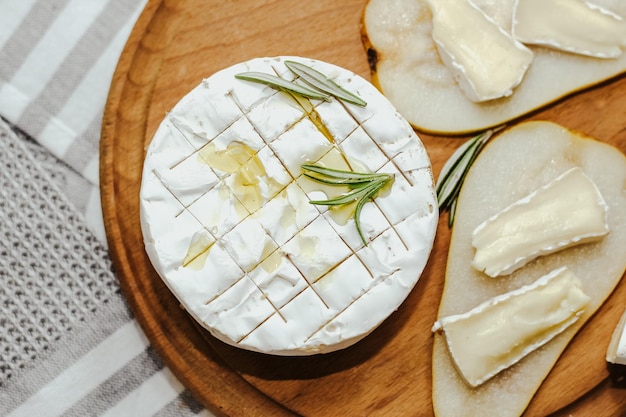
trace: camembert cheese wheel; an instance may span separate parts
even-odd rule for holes
[[[306,355],[329,352],[346,347],[362,339],[399,307],[417,282],[432,250],[438,215],[430,162],[425,148],[409,124],[369,82],[351,72],[328,63],[295,57],[257,58],[222,70],[203,81],[176,104],[159,126],[145,156],[140,199],[141,224],[147,253],[153,266],[190,315],[219,340],[244,349],[278,355]],[[358,213],[360,231],[356,226],[355,204],[335,206],[309,204],[313,200],[324,200],[343,195],[350,189],[322,184],[302,175],[303,163],[348,172],[392,174],[393,182],[367,200]],[[290,92],[234,77],[245,72],[265,73],[299,83],[298,77],[284,64],[291,59],[313,68],[368,103],[363,107],[332,97],[325,100],[304,98]]]

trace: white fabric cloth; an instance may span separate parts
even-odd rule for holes
[[[91,229],[104,240],[98,188],[98,146],[101,118],[113,71],[126,40],[146,0],[0,0],[0,115],[35,139],[89,182],[93,187],[73,196],[85,214]]]
[[[0,0],[0,182],[0,379],[0,416],[74,416],[97,415],[122,416],[173,416],[210,415],[173,376],[153,349],[129,311],[112,270],[106,246],[98,188],[98,154],[101,119],[110,83],[117,61],[132,28],[147,0]]]

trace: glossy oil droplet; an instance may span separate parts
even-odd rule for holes
[[[262,254],[262,260],[261,265],[266,272],[271,273],[275,271],[280,265],[282,261],[282,257],[276,245],[271,242],[267,242],[264,247]]]
[[[255,151],[247,145],[237,142],[233,142],[224,149],[219,151],[213,143],[209,144],[202,149],[199,154],[199,160],[215,169],[225,172],[233,176],[232,187],[232,192],[234,196],[241,204],[246,211],[242,213],[238,205],[238,213],[241,217],[245,217],[249,213],[253,213],[261,207],[264,201],[261,191],[260,183],[261,179],[266,177],[266,172],[264,167]]]
[[[215,242],[209,235],[203,233],[193,237],[185,257],[181,266],[195,270],[201,270],[204,266],[211,248]]]

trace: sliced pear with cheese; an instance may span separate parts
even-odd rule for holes
[[[476,388],[471,387],[459,372],[449,351],[444,334],[434,333],[433,350],[433,403],[437,416],[517,416],[521,415],[571,339],[608,297],[620,281],[626,268],[624,249],[626,245],[626,158],[620,150],[596,140],[581,136],[551,122],[525,122],[502,132],[492,139],[478,157],[468,173],[458,199],[445,276],[445,282],[437,320],[467,312],[486,301],[534,283],[538,278],[565,266],[580,280],[580,286],[590,300],[578,320],[539,349],[531,352],[514,365],[503,370]],[[599,241],[572,247],[538,258],[506,277],[493,279],[471,266],[475,251],[472,245],[472,234],[477,226],[516,201],[573,168],[580,168],[596,185],[608,207],[607,218],[609,233]]]
[[[607,221],[607,207],[597,187],[581,169],[576,166],[503,210],[479,225],[473,232],[472,245],[477,249],[472,264],[477,269],[492,277],[509,274],[536,258],[573,246],[601,239],[609,232]]]
[[[584,310],[589,300],[576,276],[566,267],[562,267],[540,278],[531,284],[495,297],[487,301],[467,312],[443,318],[435,324],[434,330],[443,332],[446,338],[446,344],[457,369],[469,385],[475,387],[480,385],[501,371],[511,366],[536,349],[547,343],[577,321]]]
[[[372,71],[372,80],[411,124],[418,130],[442,134],[457,134],[478,131],[504,123],[580,90],[602,82],[626,71],[626,53],[611,59],[600,59],[539,46],[529,46],[535,55],[522,81],[513,91],[511,96],[477,103],[468,98],[443,60],[433,39],[433,15],[426,0],[369,0],[364,11],[362,25],[364,43]],[[514,0],[471,0],[479,9],[507,33],[511,33],[514,5]],[[626,2],[618,0],[594,0],[597,5],[619,16],[626,17]],[[476,32],[484,29],[476,26]]]
[[[512,33],[515,38],[525,43],[542,45],[574,53],[600,58],[614,58],[620,56],[626,43],[626,21],[620,16],[615,14],[608,10],[581,0],[516,0],[513,17],[512,28]]]
[[[533,58],[533,53],[507,33],[469,0],[452,0],[448,1],[426,0],[432,14],[432,37],[442,60],[453,75],[465,95],[472,101],[481,102],[511,95],[514,89],[522,80]],[[482,30],[475,30],[478,26]]]

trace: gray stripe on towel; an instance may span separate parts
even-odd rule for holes
[[[190,417],[198,414],[204,410],[203,405],[195,399],[189,390],[183,390],[178,397],[173,400],[155,415],[154,417]]]
[[[102,115],[101,111],[93,117],[93,119],[85,131],[80,134],[79,138],[72,143],[63,156],[63,159],[78,172],[82,172],[93,158],[98,155]]]
[[[31,8],[19,26],[5,43],[0,51],[0,76],[9,81],[15,74],[22,65],[31,52],[44,36],[56,18],[67,4],[70,0],[38,0]]]
[[[112,298],[91,317],[76,324],[65,336],[58,340],[49,354],[41,355],[30,363],[23,371],[14,375],[0,391],[0,415],[4,415],[19,406],[55,378],[74,364],[82,357],[106,339],[125,324],[131,321],[131,315],[121,295]]]
[[[110,0],[92,24],[65,59],[41,93],[26,108],[16,124],[24,127],[29,135],[36,137],[45,129],[52,116],[59,113],[75,89],[81,82],[94,64],[119,31],[133,15],[134,11],[137,7],[137,3],[126,0]]]
[[[67,201],[20,139],[4,122],[0,119],[0,237],[0,318],[0,345],[2,349],[0,360],[0,387],[0,415],[4,415],[25,401],[117,330],[132,320],[130,312],[122,297],[105,248],[88,230],[82,218]]]
[[[118,403],[131,392],[140,386],[146,380],[164,367],[163,363],[152,347],[148,347],[144,352],[137,356],[78,402],[62,415],[66,417],[81,417],[91,415],[100,415],[110,408]]]

